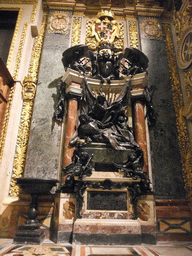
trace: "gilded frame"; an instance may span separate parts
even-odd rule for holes
[[[19,7],[2,6],[0,9],[1,10],[18,11],[18,15],[12,40],[11,45],[9,51],[8,57],[6,65],[9,70],[10,68],[13,57],[14,46],[16,41],[21,20],[22,12],[23,12],[23,8]],[[9,118],[10,114],[10,111],[12,103],[15,86],[13,86],[10,91],[9,98],[6,111],[4,120],[3,125],[2,131],[0,135],[0,163],[1,163],[4,147],[5,139],[7,128]],[[15,68],[13,78],[15,81],[17,73]],[[16,65],[14,66],[18,66],[19,60],[19,56],[17,56],[16,61]]]
[[[33,4],[33,8],[30,20],[32,24],[34,22],[37,9],[37,6],[38,0],[16,0],[18,1],[12,0],[0,0],[0,4],[15,4],[15,6],[9,6],[11,5],[4,6],[0,6],[0,10],[8,10],[13,11],[18,10],[18,15],[12,40],[10,48],[6,65],[8,69],[10,69],[13,56],[14,48],[17,36],[18,36],[18,31],[20,26],[22,14],[23,12],[23,8],[19,6],[16,6],[16,4]],[[2,160],[4,148],[5,140],[10,112],[12,104],[15,87],[16,86],[13,86],[10,91],[9,98],[6,111],[4,120],[1,134],[0,135],[0,165]],[[28,23],[25,23],[23,27],[22,34],[19,45],[19,48],[17,53],[13,74],[13,79],[16,80],[17,78],[18,73],[20,65],[20,61],[24,44],[25,43],[25,39],[27,28]]]

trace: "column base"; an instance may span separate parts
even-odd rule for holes
[[[18,230],[18,231],[15,235],[13,242],[19,244],[24,244],[22,243],[29,244],[41,244],[43,241],[45,237],[45,235],[44,230],[40,229],[36,229],[34,230],[22,228],[23,229]]]

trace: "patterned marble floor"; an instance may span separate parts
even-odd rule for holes
[[[149,245],[141,244],[143,245],[120,246],[116,246],[110,245],[112,246],[86,245],[81,245],[61,244],[55,244],[48,240],[45,240],[43,244],[39,245],[17,245],[12,243],[12,240],[4,239],[0,239],[0,255],[11,256],[132,256],[130,255],[137,256],[192,256],[192,243],[187,242],[177,243],[168,243],[164,242],[153,245]]]

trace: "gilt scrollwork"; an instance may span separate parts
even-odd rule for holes
[[[139,48],[139,43],[138,32],[137,23],[138,22],[134,21],[130,20],[132,21],[128,21],[129,27],[129,32],[130,46],[135,48]]]
[[[66,34],[68,34],[70,29],[70,25],[71,19],[70,21],[69,13],[61,11],[54,11],[48,21],[48,33]]]
[[[97,18],[96,20],[89,20],[87,21],[86,34],[86,38],[85,42],[89,49],[92,50],[96,50],[101,43],[104,44],[108,43],[110,44],[114,44],[114,47],[119,51],[123,50],[124,44],[124,24],[123,22],[119,22],[115,20],[111,11],[102,11],[98,13]]]
[[[188,26],[182,33],[182,38],[179,44],[179,46],[177,52],[177,61],[178,65],[181,69],[185,70],[190,67],[190,66],[192,63],[192,26]]]
[[[192,96],[192,70],[188,70],[190,71],[184,73],[185,86],[187,91],[187,95],[188,97]]]
[[[33,8],[31,18],[31,23],[33,23],[34,22],[37,10],[37,5],[38,1],[36,0],[34,0],[33,4]]]
[[[24,169],[27,148],[29,136],[32,115],[35,95],[36,93],[36,86],[38,73],[39,63],[45,30],[46,21],[46,17],[44,17],[40,31],[40,35],[36,37],[32,52],[32,56],[29,69],[29,74],[25,78],[23,84],[22,92],[23,98],[23,107],[21,117],[21,122],[19,128],[17,141],[15,157],[14,156],[13,170],[12,179],[10,185],[10,196],[17,196],[19,192],[19,188],[16,182],[15,178],[22,177]]]
[[[71,46],[72,46],[80,44],[81,30],[81,26],[82,18],[80,17],[74,17],[73,20],[72,35],[72,39]]]
[[[170,24],[164,24],[163,26],[163,30],[165,38],[166,49],[168,58],[168,62],[170,74],[171,83],[173,96],[173,102],[175,110],[176,117],[176,121],[178,132],[178,137],[181,159],[183,175],[185,183],[185,187],[187,194],[188,198],[192,198],[192,172],[191,174],[192,166],[192,155],[191,151],[189,138],[188,136],[186,123],[184,118],[182,114],[182,109],[184,104],[182,95],[181,88],[178,71],[176,63],[176,57],[174,51],[173,43],[172,38],[171,28]]]
[[[10,185],[11,186],[10,191],[10,195],[13,196],[17,196],[19,192],[19,187],[16,183],[16,182],[15,178],[19,178],[22,177],[25,160],[26,153],[28,142],[31,120],[33,108],[33,101],[35,96],[36,90],[36,85],[33,81],[33,78],[30,76],[26,76],[23,85],[23,108],[21,116],[21,123],[19,128],[17,141],[16,152],[13,166],[13,170],[12,179]]]
[[[11,109],[14,92],[15,86],[13,86],[9,94],[9,99],[8,101],[5,115],[2,130],[0,140],[0,163],[2,158],[4,146],[6,133]],[[21,57],[25,40],[26,33],[27,29],[27,23],[25,23],[23,27],[22,35],[21,38],[17,55],[16,60],[16,62],[13,75],[13,79],[16,80],[17,78],[18,72],[20,67]],[[10,60],[8,57],[8,63],[10,63],[9,60]],[[12,47],[11,50],[13,50]],[[21,15],[21,12],[20,13]],[[17,24],[18,26],[18,23]],[[14,35],[15,37],[15,34]]]
[[[175,26],[176,37],[177,43],[177,61],[178,65],[183,71],[184,77],[183,75],[184,81],[184,86],[186,90],[188,98],[192,95],[191,78],[191,57],[192,37],[192,18],[191,13],[192,7],[190,2],[190,0],[184,9],[180,9],[180,11],[174,11],[173,18],[173,23]]]

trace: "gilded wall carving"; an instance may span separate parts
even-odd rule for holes
[[[52,13],[51,16],[48,21],[48,33],[68,34],[70,30],[70,20],[69,13],[61,11],[56,11]]]
[[[192,198],[192,172],[191,174],[192,166],[192,155],[190,147],[189,137],[188,136],[186,123],[184,118],[182,114],[182,109],[184,104],[183,101],[179,76],[176,61],[176,56],[174,52],[173,42],[172,39],[171,26],[168,24],[164,24],[163,27],[163,32],[165,36],[166,49],[168,58],[168,62],[170,74],[171,83],[173,96],[173,100],[175,111],[176,117],[176,121],[178,132],[178,138],[181,157],[181,159],[183,175],[185,183],[185,187],[187,194],[188,198]]]
[[[146,18],[145,17],[142,21],[141,27],[142,31],[141,36],[142,34],[142,37],[150,39],[162,40],[162,31],[161,26],[158,20],[158,19],[150,17]]]
[[[23,8],[14,7],[6,6],[8,7],[4,6],[0,8],[2,9],[1,10],[10,10],[17,11],[18,9],[18,15],[16,24],[11,44],[10,48],[6,65],[9,70],[10,68],[13,56],[13,53],[20,24],[23,11]],[[2,130],[0,140],[0,163],[1,163],[4,147],[5,139],[8,123],[14,92],[15,87],[12,87],[9,96],[9,98],[6,111]],[[19,69],[23,46],[25,41],[25,37],[27,28],[27,23],[24,24],[24,25],[22,34],[15,64],[13,79],[16,80]],[[37,0],[0,0],[0,3],[13,4],[33,4],[33,8],[31,18],[31,22],[33,23],[35,18],[37,7]]]
[[[192,96],[192,69],[190,70],[189,71],[184,73],[185,87],[186,87],[187,95],[188,97]]]
[[[130,46],[135,48],[139,48],[139,39],[138,34],[137,21],[129,20],[131,21],[128,21],[129,38],[130,40]]]
[[[0,0],[0,3],[5,4],[3,3],[10,4],[32,4],[37,3],[38,0]]]
[[[104,43],[103,44],[107,43],[114,44],[114,46],[117,50],[121,51],[124,47],[124,22],[119,22],[115,20],[113,15],[110,11],[106,11],[102,10],[102,11],[98,13],[97,18],[96,20],[89,20],[87,21],[86,30],[86,37],[85,42],[91,50],[96,50],[100,43]]]
[[[71,46],[74,46],[80,44],[81,34],[81,26],[82,18],[80,17],[74,17],[73,19],[72,34]]]
[[[3,152],[4,146],[6,133],[8,124],[8,122],[10,114],[11,107],[13,98],[15,86],[14,85],[11,89],[9,96],[9,100],[8,101],[5,115],[0,140],[0,161],[1,163]],[[13,75],[13,79],[16,80],[17,78],[18,73],[20,65],[21,58],[23,47],[24,45],[27,28],[27,23],[25,23],[23,27],[22,35],[21,38],[17,55],[16,60],[16,62]],[[11,51],[13,51],[13,48],[11,48]],[[11,52],[11,56],[13,53],[14,52]],[[9,62],[9,57],[8,60]],[[14,39],[14,36],[13,37]]]
[[[24,169],[25,164],[27,147],[28,143],[32,115],[35,95],[36,93],[36,86],[38,74],[39,64],[41,53],[44,36],[45,31],[46,19],[45,15],[41,27],[40,35],[35,38],[35,42],[33,47],[32,56],[30,64],[29,73],[27,77],[25,77],[23,85],[23,107],[21,117],[21,122],[18,133],[17,143],[15,156],[13,166],[13,170],[12,179],[10,185],[11,186],[10,191],[10,196],[17,196],[19,192],[19,188],[16,184],[15,178],[22,177]]]
[[[187,5],[183,10],[182,8],[177,13],[175,10],[173,17],[173,22],[175,26],[177,45],[177,61],[179,68],[183,69],[184,75],[184,87],[186,88],[187,94],[188,97],[192,96],[191,76],[192,52],[191,50],[192,44],[192,4],[190,0]]]
[[[4,7],[2,8],[1,6],[1,10],[7,10],[12,11],[10,10],[17,11],[18,11],[18,15],[13,36],[11,43],[11,45],[9,51],[8,57],[6,65],[8,69],[10,69],[11,61],[12,61],[13,53],[15,45],[16,40],[18,33],[19,28],[22,14],[23,10],[23,8],[12,7],[11,8],[9,7]]]
[[[34,0],[33,4],[33,8],[31,18],[31,23],[34,23],[37,9],[37,2],[39,1],[35,0]]]

